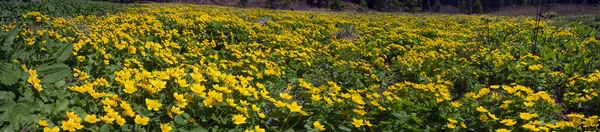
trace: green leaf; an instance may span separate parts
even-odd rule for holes
[[[416,113],[411,113],[410,118],[417,123],[417,124],[422,125],[422,123],[423,121],[417,117]]]
[[[106,124],[102,125],[102,126],[99,130],[99,132],[109,132],[109,130],[110,130],[108,125]]]
[[[121,130],[124,131],[131,131],[131,129],[133,126],[129,124],[123,124],[125,125],[121,126]]]
[[[66,98],[62,98],[56,101],[54,109],[51,111],[54,113],[60,112],[64,110],[68,107],[69,103],[69,100],[65,99]]]
[[[198,126],[194,128],[189,130],[189,131],[194,132],[209,132],[201,126]]]
[[[28,111],[33,112],[35,110],[40,110],[40,104],[34,100],[35,99],[22,97],[17,101],[20,104],[22,104],[28,107],[29,108],[25,110],[30,110]]]
[[[0,63],[0,83],[4,84],[5,85],[12,85],[16,83],[22,76],[22,71],[17,64],[13,63]]]
[[[1,48],[3,50],[9,51],[12,50],[11,46],[14,42],[14,40],[19,31],[19,26],[16,26],[14,27],[10,30],[9,31],[6,38],[5,37],[4,42]]]
[[[64,69],[70,70],[70,67],[68,65],[64,64],[54,64],[52,65],[47,66],[43,66],[41,67],[36,69],[39,76],[40,75],[44,75],[49,74],[57,72],[55,71],[66,70]]]
[[[11,100],[0,100],[0,112],[2,112],[8,110],[13,106],[17,104]]]
[[[187,124],[186,120],[180,115],[176,115],[175,118],[174,117],[176,123],[180,125],[184,125]]]
[[[338,128],[339,128],[344,131],[350,131],[352,130],[344,125],[340,124],[339,126],[338,124]]]
[[[12,103],[13,98],[14,100],[15,98],[16,97],[14,93],[9,91],[0,91],[0,100],[10,100]],[[1,104],[0,106],[1,108]]]
[[[56,65],[52,65],[45,67],[37,68],[39,69],[39,73],[37,73],[44,76],[41,78],[41,82],[44,83],[55,83],[66,78],[70,76],[72,76],[72,72],[69,66],[68,66],[64,64],[54,64]]]
[[[69,45],[64,46],[57,52],[52,56],[56,57],[56,61],[59,62],[63,62],[65,61],[72,55],[73,47],[71,44],[67,44]]]

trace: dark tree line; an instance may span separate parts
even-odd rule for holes
[[[366,0],[366,4],[368,8],[380,11],[404,11],[413,12],[428,11],[439,12],[442,5],[448,5],[456,7],[463,13],[481,13],[494,11],[504,7],[511,6],[532,6],[554,4],[598,4],[600,0]],[[350,2],[357,3],[356,0],[349,0]]]
[[[456,7],[463,13],[481,13],[494,11],[509,6],[532,6],[554,4],[598,4],[600,0],[300,0],[313,7],[326,8],[330,8],[334,10],[343,10],[343,6],[342,1],[354,3],[360,5],[362,9],[370,9],[380,11],[395,11],[418,12],[428,11],[433,12],[439,12],[442,5],[447,5]],[[267,0],[273,3],[285,3],[295,0]],[[279,7],[283,5],[273,5],[271,7]]]
[[[346,8],[344,2],[357,4],[359,6],[358,10],[372,10],[388,12],[398,11],[413,12],[440,12],[442,6],[453,6],[459,9],[460,12],[469,14],[491,12],[505,7],[518,6],[533,6],[555,4],[585,4],[592,5],[599,4],[600,0],[267,0],[265,4],[266,4],[268,8],[277,9],[294,9],[290,7],[290,3],[300,3],[305,4],[311,7],[324,8],[328,8],[334,10],[342,10]],[[174,2],[183,1],[187,0],[99,0],[102,1],[113,1],[126,3],[136,1]],[[239,1],[239,6],[246,6],[249,0],[231,0],[234,1]],[[220,3],[216,1],[228,1],[226,0],[208,0],[218,4]]]

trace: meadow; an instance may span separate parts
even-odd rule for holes
[[[600,55],[599,29],[576,23],[566,26],[557,26],[527,17],[510,17],[479,15],[411,14],[267,10],[184,4],[138,4],[134,6],[118,7],[120,11],[101,14],[51,15],[43,11],[26,11],[18,19],[2,25],[0,35],[0,131],[42,131],[46,132],[69,131],[182,131],[255,131],[366,131],[381,132],[416,131],[569,131],[598,130],[600,63],[596,61]]]

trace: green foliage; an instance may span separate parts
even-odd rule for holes
[[[483,13],[484,10],[483,7],[481,0],[475,0],[475,1],[474,5],[475,4],[474,9],[473,7],[471,13]]]
[[[77,15],[104,15],[107,13],[112,13],[119,12],[124,5],[114,3],[102,2],[95,2],[84,0],[41,0],[41,2],[23,2],[19,1],[1,2],[0,0],[0,24],[7,24],[13,21],[21,20],[22,19],[21,15],[28,12],[35,11],[40,12],[49,16],[54,17],[71,17]]]
[[[64,40],[60,40],[55,37],[50,37],[49,33],[41,34],[32,37],[44,40],[36,42],[32,45],[27,44],[23,35],[27,28],[35,27],[36,30],[46,30],[56,25],[44,22],[48,19],[46,17],[28,17],[19,18],[17,22],[4,26],[13,27],[7,32],[0,33],[0,42],[2,42],[0,53],[0,96],[4,97],[0,99],[0,125],[1,131],[29,131],[35,128],[35,122],[43,118],[44,116],[61,114],[69,108],[70,101],[65,101],[64,96],[71,96],[66,91],[66,84],[73,74],[71,70],[72,60],[72,41]],[[65,30],[60,33],[69,34],[76,34],[72,31]],[[40,85],[41,91],[36,90],[33,85]],[[31,81],[39,78],[40,82]],[[38,76],[31,76],[32,72]],[[60,99],[55,102],[54,99]],[[69,28],[74,29],[74,27]]]
[[[329,2],[327,3],[329,3],[328,7],[333,10],[337,11],[341,11],[344,10],[344,2],[343,4],[342,0],[329,0]]]

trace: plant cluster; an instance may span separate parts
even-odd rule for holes
[[[274,131],[538,131],[561,131],[594,130],[598,128],[598,104],[599,64],[595,62],[600,44],[597,31],[584,26],[558,28],[524,18],[457,15],[407,15],[378,13],[356,14],[313,12],[298,12],[176,4],[143,4],[120,13],[102,16],[75,16],[69,20],[59,17],[49,17],[39,12],[30,12],[23,15],[24,20],[2,26],[2,68],[0,108],[0,126],[5,130],[70,131]]]

